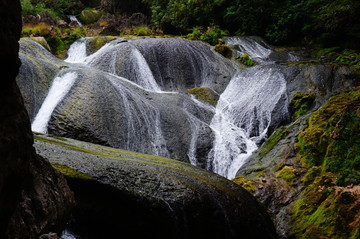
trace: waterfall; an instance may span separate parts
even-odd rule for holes
[[[271,47],[266,43],[262,40],[254,37],[227,37],[224,42],[228,45],[234,45],[238,46],[241,54],[248,53],[251,58],[254,59],[261,60],[265,60],[269,57],[272,52]]]
[[[119,77],[107,77],[110,83],[115,87],[118,92],[118,96],[122,99],[122,103],[124,107],[124,112],[126,115],[127,126],[126,139],[126,144],[125,149],[141,152],[149,152],[146,148],[149,139],[151,146],[151,152],[156,155],[165,157],[169,157],[169,153],[166,146],[166,142],[163,135],[160,123],[160,113],[157,108],[149,103],[146,99],[124,85],[119,79]]]
[[[73,63],[84,63],[87,57],[86,48],[86,38],[81,38],[81,39],[74,42],[70,47],[68,51],[68,55],[67,59],[65,59],[66,62]]]
[[[129,150],[190,161],[193,165],[206,165],[207,169],[228,178],[233,178],[238,170],[268,135],[268,130],[272,123],[279,121],[280,114],[287,115],[286,80],[279,67],[274,64],[270,56],[274,54],[271,47],[258,38],[227,38],[227,44],[239,45],[240,52],[248,52],[251,56],[261,60],[259,65],[243,70],[236,69],[235,64],[215,53],[205,44],[176,39],[146,39],[125,41],[121,38],[107,43],[96,52],[88,56],[86,47],[90,38],[83,38],[73,43],[68,52],[68,58],[58,66],[65,64],[69,69],[61,71],[55,77],[46,97],[33,120],[32,131],[46,133],[48,123],[54,110],[59,114],[65,109],[75,109],[64,118],[54,116],[54,122],[64,122],[64,129],[76,131],[68,133],[70,138],[77,134],[78,130],[88,138],[116,147],[121,147]],[[206,87],[221,95],[216,107],[198,100],[192,95],[181,93],[190,88],[199,86]],[[29,55],[33,54],[32,48],[26,48]],[[77,83],[69,95],[76,80]],[[283,111],[277,115],[273,112]]]
[[[31,127],[32,131],[42,133],[47,133],[47,126],[50,119],[52,113],[59,102],[61,102],[71,88],[75,81],[78,75],[74,72],[69,72],[63,75],[55,77],[52,84],[47,96],[42,104],[42,105],[33,122]]]
[[[191,130],[191,138],[189,144],[188,157],[191,164],[196,166],[198,162],[197,157],[196,151],[197,149],[197,144],[200,132],[200,129],[205,126],[210,126],[205,122],[198,117],[196,115],[196,109],[193,104],[189,104],[184,102],[183,106],[183,110],[187,118],[186,118],[190,126]],[[206,109],[207,110],[211,112],[215,112],[215,108],[212,106],[199,101],[192,95],[191,96],[192,103],[193,103],[200,108]]]
[[[257,66],[240,72],[233,78],[221,96],[217,105],[215,114],[210,125],[215,133],[215,139],[214,146],[209,155],[207,168],[213,171],[228,178],[233,178],[238,170],[257,147],[256,143],[265,137],[271,121],[272,112],[280,99],[286,95],[286,82],[284,77],[278,70],[271,67]]]
[[[130,60],[133,64],[132,66],[134,70],[133,71],[135,75],[136,80],[135,84],[136,83],[145,89],[153,91],[161,91],[161,90],[156,81],[153,75],[149,66],[146,61],[146,60],[139,50],[135,48],[132,48],[130,56],[131,56]]]
[[[72,15],[68,15],[68,16],[70,20],[70,21],[74,21],[81,27],[84,25],[78,20],[76,16]]]

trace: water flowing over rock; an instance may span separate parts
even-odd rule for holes
[[[26,101],[34,119],[45,99],[47,93],[58,100],[53,102],[53,112],[48,120],[41,116],[49,133],[134,151],[168,157],[192,163],[230,178],[234,177],[237,171],[264,140],[280,126],[290,122],[289,101],[293,94],[299,91],[311,92],[318,95],[331,94],[338,86],[339,82],[326,82],[322,80],[334,74],[343,74],[330,65],[312,64],[304,64],[292,62],[302,58],[290,53],[277,50],[257,37],[235,37],[226,39],[227,43],[233,45],[234,52],[239,55],[247,53],[258,61],[259,65],[241,71],[235,63],[212,51],[210,46],[205,43],[174,38],[152,38],[129,40],[122,38],[107,39],[98,51],[90,50],[90,42],[96,41],[89,37],[80,39],[70,47],[66,61],[53,60],[56,68],[49,67],[53,78],[46,83],[36,80],[23,82],[27,72],[33,63],[25,60],[19,78],[24,90],[26,85],[30,85],[29,89],[46,89],[28,95]],[[62,100],[49,91],[51,85],[63,76],[77,74],[76,78]],[[215,107],[207,102],[201,102],[192,95],[186,93],[189,88],[204,87],[221,96]],[[29,44],[36,46],[30,55],[45,54],[44,49],[26,39],[22,52],[28,52]],[[34,75],[40,75],[41,71],[36,69]],[[321,105],[321,98],[314,103]],[[46,133],[45,128],[36,130]]]
[[[220,98],[216,108],[216,113],[210,125],[215,132],[215,138],[214,147],[210,153],[208,161],[208,168],[217,173],[225,176],[229,178],[234,178],[237,171],[257,147],[256,143],[260,143],[267,135],[269,127],[272,123],[288,119],[289,118],[287,106],[288,102],[286,92],[286,82],[283,74],[275,68],[271,67],[261,67],[257,66],[240,72],[234,77]],[[283,106],[274,113],[276,107],[279,103]],[[278,128],[277,124],[274,128]],[[277,117],[281,119],[274,119]]]

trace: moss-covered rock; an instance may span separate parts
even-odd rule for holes
[[[298,178],[296,174],[296,169],[295,169],[292,167],[288,166],[284,166],[281,170],[276,173],[276,177],[281,178],[286,181],[286,182],[290,184],[294,183],[294,181]]]
[[[300,198],[296,203],[293,209],[293,215],[294,223],[293,230],[299,238],[321,237],[328,238],[357,238],[359,234],[360,222],[358,218],[360,210],[359,192],[360,176],[360,87],[356,87],[350,90],[334,96],[329,99],[324,106],[310,117],[308,121],[308,128],[299,134],[298,139],[297,148],[302,161],[309,169],[303,180],[305,188]]]
[[[107,43],[113,40],[117,39],[117,37],[111,36],[102,36],[98,37],[94,37],[88,38],[87,45],[87,55],[90,55],[94,53]]]
[[[214,50],[219,53],[225,57],[230,59],[232,56],[232,51],[229,46],[226,45],[222,43],[219,43],[214,46]]]
[[[90,24],[95,22],[99,20],[105,13],[103,11],[94,9],[84,9],[79,16],[80,23],[81,22],[85,24]]]
[[[157,156],[141,154],[64,138],[36,134],[35,139],[35,147],[40,154],[47,157],[59,171],[64,172],[78,201],[77,206],[73,212],[75,227],[74,232],[85,238],[110,238],[121,233],[132,232],[132,236],[136,238],[215,238],[276,238],[273,226],[267,215],[247,191],[227,179],[182,162]]]
[[[248,191],[253,194],[255,192],[255,188],[256,184],[254,181],[250,180],[243,176],[238,176],[231,180],[235,183],[241,186]]]
[[[303,92],[299,92],[295,93],[290,103],[289,107],[291,112],[294,119],[296,119],[305,114],[310,110],[313,104],[315,99],[315,95],[309,93]]]
[[[196,96],[197,99],[207,102],[213,105],[216,105],[219,98],[219,95],[215,92],[209,88],[205,87],[198,87],[196,88],[188,89],[187,92]]]

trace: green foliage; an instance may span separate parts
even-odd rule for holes
[[[22,8],[22,14],[23,16],[32,15],[42,14],[46,12],[47,12],[54,18],[61,18],[66,10],[74,2],[71,0],[22,0],[20,1]]]
[[[135,35],[140,36],[147,36],[151,34],[151,30],[146,26],[137,26],[139,27],[135,27],[134,32],[135,30]]]
[[[46,37],[46,39],[51,49],[51,52],[55,55],[61,57],[59,58],[63,58],[67,49],[67,47],[63,40],[60,37],[56,36],[52,36],[50,35]]]
[[[22,37],[37,36],[47,36],[51,31],[51,26],[50,26],[47,24],[42,22],[34,26],[28,25],[23,26],[22,33]]]
[[[225,0],[215,0],[211,1],[197,0],[143,0],[144,3],[148,4],[151,10],[152,15],[151,19],[153,24],[158,28],[186,29],[191,28],[195,26],[201,26],[205,27],[209,25],[209,23],[215,22],[219,15],[217,11],[222,4]]]
[[[255,63],[250,57],[248,53],[244,53],[242,56],[235,58],[238,59],[245,65],[251,67],[249,66],[254,66],[255,64]]]
[[[232,52],[229,46],[225,45],[222,41],[219,40],[218,44],[217,44],[214,46],[214,50],[222,55],[227,58],[231,58],[232,56]]]
[[[336,239],[349,238],[356,238],[359,234],[358,228],[360,227],[360,222],[357,217],[360,207],[359,201],[356,198],[356,194],[352,194],[349,188],[338,188],[334,187],[334,176],[330,173],[324,173],[321,175],[316,177],[313,183],[305,187],[300,198],[295,204],[293,208],[293,225],[292,230],[295,234],[295,238],[332,238]]]
[[[218,26],[209,26],[205,31],[204,28],[200,27],[194,27],[192,33],[191,33],[184,37],[190,40],[201,40],[213,45],[217,44],[219,40],[220,39],[224,36],[228,36],[228,32],[220,29]]]
[[[303,92],[298,92],[296,93],[295,93],[290,103],[289,107],[291,112],[294,119],[296,119],[305,114],[310,110],[312,106],[315,99],[315,96],[312,94],[307,93]]]

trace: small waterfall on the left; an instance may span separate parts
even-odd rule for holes
[[[64,98],[75,82],[78,76],[76,72],[68,72],[60,76],[55,77],[52,84],[47,96],[44,101],[31,126],[32,131],[42,133],[47,133],[47,126],[50,119],[51,115],[55,108],[62,100]]]

